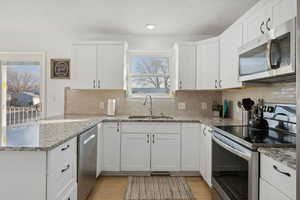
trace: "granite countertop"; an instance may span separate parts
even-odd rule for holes
[[[295,170],[296,170],[296,148],[259,148],[258,151],[263,154],[285,165]]]
[[[114,122],[118,121],[125,122],[167,122],[190,123],[203,123],[209,126],[226,125],[239,125],[240,121],[235,121],[228,119],[221,119],[185,116],[177,117],[173,119],[128,119],[128,115],[121,115],[112,117],[91,115],[66,115],[62,116],[58,116],[44,119],[34,123],[23,124],[11,127],[1,128],[0,137],[0,151],[48,151],[73,138],[79,135],[86,130],[96,125],[101,122]]]

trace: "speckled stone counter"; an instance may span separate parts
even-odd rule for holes
[[[258,151],[263,154],[277,161],[282,163],[287,166],[295,170],[296,170],[296,148],[259,148]]]
[[[89,119],[57,120],[43,120],[37,123],[30,123],[12,127],[2,128],[0,135],[0,151],[48,151],[73,138],[79,135],[86,130],[98,124],[101,120],[94,118],[93,119],[87,118]]]
[[[65,115],[63,116],[58,116],[45,119],[35,123],[24,124],[12,127],[1,128],[0,139],[0,151],[48,151],[73,138],[79,135],[86,130],[96,125],[101,122],[157,122],[192,123],[202,123],[209,126],[226,125],[237,125],[242,124],[238,121],[234,121],[229,119],[208,118],[185,116],[176,117],[173,119],[129,119],[127,115],[123,115],[111,117],[105,116],[70,115]]]

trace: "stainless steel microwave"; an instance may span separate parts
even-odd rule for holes
[[[265,80],[272,80],[272,78],[279,77],[283,78],[295,74],[296,52],[296,19],[291,19],[285,23],[272,29],[261,36],[251,41],[239,48],[239,80],[242,81]]]

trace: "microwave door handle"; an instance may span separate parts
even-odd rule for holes
[[[273,45],[279,45],[277,44],[276,44],[276,40],[270,40],[267,45],[267,56],[268,66],[269,70],[276,69],[278,69],[280,67],[281,59],[281,53],[280,48],[277,48],[278,52],[279,52],[280,56],[278,60],[277,62],[276,60],[276,64],[273,64],[272,61],[272,49]]]
[[[225,149],[238,156],[244,159],[249,161],[251,158],[251,152],[250,155],[244,152],[242,152],[222,142],[217,138],[214,135],[212,138],[214,142],[215,142],[219,145]]]

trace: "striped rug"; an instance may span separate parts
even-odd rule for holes
[[[128,185],[125,193],[124,200],[195,200],[190,188],[183,177],[156,176],[152,176],[146,177],[138,176],[134,177],[128,177]]]

